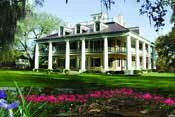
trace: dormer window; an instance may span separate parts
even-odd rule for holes
[[[76,27],[76,33],[79,34],[80,33],[80,29],[81,25],[79,24],[77,24]]]
[[[82,33],[87,33],[87,30],[83,30],[82,28]]]
[[[72,33],[70,32],[65,32],[65,35],[70,35]]]
[[[95,31],[100,31],[100,22],[98,20],[95,24]]]
[[[60,26],[60,36],[63,36],[64,34],[64,27],[62,26]]]

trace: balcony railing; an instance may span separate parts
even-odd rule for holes
[[[108,47],[108,52],[113,53],[126,53],[126,48],[124,47],[117,48],[113,47]]]
[[[86,49],[86,52],[89,53],[102,53],[103,51],[103,49],[98,49],[100,48],[96,49]]]
[[[111,53],[126,53],[126,48],[124,47],[118,48],[112,47],[108,47],[108,52]],[[90,49],[86,48],[86,53],[103,53],[104,49],[102,48],[98,48]],[[52,54],[55,55],[64,54],[67,52],[64,50],[54,50]],[[70,49],[70,54],[77,54],[81,53],[81,49]],[[41,56],[48,56],[48,52],[45,52],[41,51],[39,52]]]

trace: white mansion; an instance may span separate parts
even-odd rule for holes
[[[50,69],[59,68],[72,70],[83,71],[89,70],[98,69],[104,72],[109,71],[125,71],[126,74],[132,74],[133,70],[140,70],[155,69],[155,59],[154,54],[155,52],[153,43],[140,36],[138,27],[134,27],[130,28],[124,26],[123,17],[119,16],[115,19],[110,19],[103,13],[92,14],[92,21],[79,23],[74,26],[70,27],[61,26],[59,32],[54,34],[49,35],[40,39],[36,40],[35,53],[35,69],[39,69],[40,64],[47,64],[47,68]],[[45,58],[45,61],[42,61],[42,58]]]

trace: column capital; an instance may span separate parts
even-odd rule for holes
[[[84,38],[80,38],[81,41],[86,39]]]
[[[66,39],[65,42],[69,42],[69,39]]]
[[[107,36],[102,36],[103,39],[104,37],[104,39],[109,37]]]

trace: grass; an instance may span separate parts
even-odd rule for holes
[[[86,90],[91,89],[104,89],[120,87],[127,87],[146,91],[160,93],[158,92],[174,95],[175,89],[175,73],[148,73],[141,76],[133,76],[115,75],[95,74],[88,74],[72,75],[66,76],[62,74],[55,74],[57,73],[48,74],[44,72],[21,71],[20,71],[0,70],[0,87],[15,87],[14,81],[16,81],[20,87],[30,87],[28,86],[35,87],[49,87],[66,88],[70,88]]]

